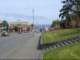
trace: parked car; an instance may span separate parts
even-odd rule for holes
[[[8,32],[4,31],[2,31],[1,36],[8,36],[9,35]]]

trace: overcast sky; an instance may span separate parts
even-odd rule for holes
[[[22,19],[30,21],[32,21],[32,10],[34,7],[35,11],[35,22],[38,24],[50,24],[52,20],[54,20],[60,18],[58,17],[59,13],[60,8],[61,10],[61,4],[62,6],[61,1],[62,0],[0,0],[0,16],[1,20],[2,18],[9,21],[13,21],[17,19]]]

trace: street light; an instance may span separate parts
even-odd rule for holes
[[[34,15],[35,11],[33,7],[32,11],[33,19],[33,23],[32,21],[33,25],[33,33],[34,31],[34,24],[35,26],[34,21],[34,17],[35,19]]]

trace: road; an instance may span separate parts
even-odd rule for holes
[[[35,34],[31,33],[24,33],[20,34],[16,33],[11,33],[9,37],[0,37],[0,59],[35,59],[33,60],[37,59],[41,59],[41,51],[37,49],[37,47],[40,35],[42,34],[38,33],[33,33]]]

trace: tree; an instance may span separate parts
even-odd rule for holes
[[[54,22],[53,20],[51,27],[56,27],[56,28],[60,27],[60,21],[59,20],[55,20]]]
[[[60,16],[62,20],[67,19],[71,20],[70,19],[70,13],[72,9],[70,9],[74,6],[73,5],[71,2],[74,0],[64,0],[66,1],[62,1],[63,5],[62,10],[61,8],[60,13],[59,18]]]
[[[5,19],[3,22],[2,20],[3,31],[7,31],[8,33],[8,26],[9,26],[7,21]]]
[[[65,21],[66,22],[66,26],[69,26],[70,27],[70,26],[73,27],[74,25],[73,23],[70,22],[73,22],[74,19],[72,17],[74,16],[77,15],[77,18],[79,18],[79,19],[76,20],[79,20],[80,18],[79,17],[80,17],[80,0],[65,0],[65,1],[62,1],[63,5],[62,9],[60,10],[60,14],[59,17],[61,17],[61,20],[67,20]],[[76,23],[76,24],[79,24],[79,23]],[[73,7],[75,7],[74,9]],[[78,21],[79,22],[79,21]]]
[[[73,5],[70,3],[68,3],[72,1],[69,0],[64,0],[66,1],[62,1],[63,5],[62,10],[61,8],[59,17],[61,17],[61,20],[68,20],[66,22],[66,26],[70,26],[70,23],[68,23],[72,20],[71,19],[70,15],[71,9]]]
[[[76,8],[72,9],[73,13],[73,15],[74,13],[77,19],[76,20],[76,27],[80,27],[80,0],[74,0],[74,7]]]
[[[75,14],[79,16],[80,16],[80,0],[73,0],[73,4],[75,8],[71,9],[73,12]]]

